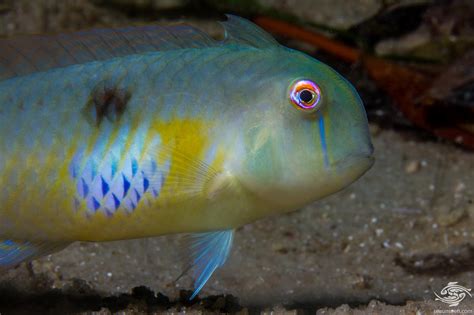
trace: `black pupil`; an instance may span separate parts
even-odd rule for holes
[[[305,103],[310,103],[312,101],[314,97],[312,92],[308,90],[304,90],[300,92],[300,99]]]

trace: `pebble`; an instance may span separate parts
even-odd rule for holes
[[[464,182],[458,182],[454,190],[455,194],[459,194],[463,192],[464,190],[465,192],[466,186]]]
[[[396,247],[400,249],[403,249],[404,248],[403,244],[399,242],[395,242],[394,246],[395,244],[395,248]]]
[[[420,169],[421,163],[417,160],[411,160],[413,161],[409,161],[405,166],[405,172],[408,174],[413,174],[419,171]]]
[[[273,244],[272,245],[272,250],[281,254],[287,254],[289,251],[289,249],[285,247],[286,246],[280,243],[275,243]]]
[[[371,279],[369,276],[363,275],[358,275],[354,277],[354,279],[350,282],[352,282],[352,286],[354,289],[358,289],[360,290],[365,289],[369,289],[371,288],[371,284],[370,283]]]

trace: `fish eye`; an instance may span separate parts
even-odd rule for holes
[[[321,90],[317,84],[310,80],[305,79],[303,80],[299,80],[292,84],[289,94],[290,99],[291,103],[299,109],[308,112],[313,112],[320,107],[321,99]]]
[[[299,97],[300,95],[300,100],[306,104],[310,104],[314,98],[314,92],[310,91],[312,90],[305,89],[301,91]]]

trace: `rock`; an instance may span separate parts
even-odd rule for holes
[[[355,289],[361,290],[365,289],[369,289],[371,286],[370,282],[372,281],[371,277],[370,277],[366,275],[356,275],[352,283],[352,287]]]
[[[468,212],[466,211],[468,210],[466,206],[461,206],[452,210],[447,213],[443,213],[438,216],[437,221],[439,225],[445,227],[452,226],[456,224],[462,220],[466,216]]]
[[[411,160],[413,161],[409,161],[405,166],[405,172],[408,174],[412,174],[418,172],[421,166],[421,164],[420,162],[416,160]]]

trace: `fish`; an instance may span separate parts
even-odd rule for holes
[[[281,45],[269,34],[246,19],[229,15],[222,23],[224,39],[215,39],[197,28],[186,25],[154,25],[84,31],[70,34],[25,36],[0,40],[0,269],[5,270],[20,263],[56,252],[77,241],[100,242],[178,234],[186,234],[183,250],[186,254],[185,264],[194,277],[194,290],[191,299],[195,298],[214,272],[225,263],[230,253],[236,229],[265,217],[292,212],[342,189],[363,175],[373,164],[373,150],[363,103],[353,86],[332,68],[308,55]]]

